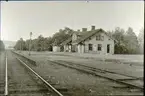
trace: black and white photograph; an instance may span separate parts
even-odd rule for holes
[[[24,0],[20,1],[6,0],[2,0],[0,3],[0,96],[143,96],[144,94],[144,0],[95,0],[76,0],[72,1],[66,0],[43,0],[45,1],[37,0]]]

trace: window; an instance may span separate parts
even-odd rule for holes
[[[101,40],[103,41],[104,40],[104,36],[101,36]]]
[[[98,36],[100,35],[96,36],[96,40],[100,40],[100,36]]]
[[[92,51],[92,46],[94,45],[90,44],[89,45],[89,50]]]
[[[102,49],[102,44],[98,44],[98,51],[101,51]]]
[[[104,40],[104,36],[98,35],[96,36],[96,40],[102,40],[103,41]]]

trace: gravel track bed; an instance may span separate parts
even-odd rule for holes
[[[43,60],[49,60],[47,59],[56,60],[62,60],[71,62],[80,64],[93,67],[98,68],[105,70],[106,70],[118,73],[127,75],[137,77],[145,77],[143,76],[144,72],[143,73],[144,69],[143,66],[136,66],[133,64],[134,65],[129,64],[125,64],[121,62],[120,63],[114,62],[107,62],[109,61],[104,62],[99,60],[89,59],[80,58],[68,56],[63,56],[51,54],[45,55],[47,54],[42,55],[44,54],[34,54],[30,56],[27,55],[26,52],[21,53],[24,54],[24,55],[33,59],[34,58],[40,60],[38,59],[43,58]]]
[[[37,84],[39,83],[35,81],[37,80],[35,79],[34,78],[26,68],[15,58],[16,56],[9,51],[7,52],[8,58],[8,79],[9,87],[8,85],[10,96],[48,96],[49,93],[51,95],[49,96],[54,96],[56,95],[52,95],[46,90],[46,86],[45,88],[44,85]]]
[[[40,74],[51,83],[54,84],[54,87],[64,88],[68,88],[68,92],[72,94],[69,96],[88,96],[105,95],[142,95],[143,93],[139,91],[136,92],[132,91],[134,89],[126,88],[122,88],[125,87],[121,85],[114,82],[112,82],[108,80],[91,75],[80,72],[75,70],[58,65],[48,61],[48,59],[52,59],[49,54],[49,56],[32,55],[30,58],[37,61],[37,66],[34,66],[30,64],[28,65],[31,66],[37,72]],[[57,58],[59,56],[56,56],[56,60]]]

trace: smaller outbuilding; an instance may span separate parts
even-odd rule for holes
[[[52,45],[52,51],[55,52],[60,52],[60,47],[61,46],[57,45],[56,39],[55,41]]]
[[[57,46],[53,46],[53,52],[60,52],[60,46],[59,46],[55,45]]]

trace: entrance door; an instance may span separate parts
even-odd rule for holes
[[[77,45],[72,45],[72,52],[77,52]]]
[[[107,44],[107,53],[110,53],[110,44]]]

